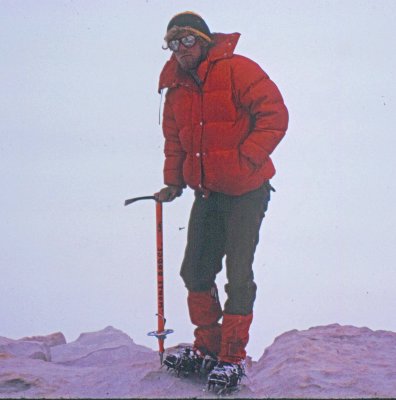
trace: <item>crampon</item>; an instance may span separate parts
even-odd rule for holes
[[[217,360],[209,355],[204,355],[198,350],[196,350],[190,347],[185,347],[180,349],[177,353],[167,355],[163,363],[163,365],[167,367],[168,370],[174,370],[178,376],[182,373],[185,376],[195,373],[202,375],[208,374],[213,368],[216,364]]]
[[[212,390],[218,394],[217,395],[230,393],[239,390],[242,377],[246,376],[244,363],[242,362],[238,364],[219,361],[215,366],[209,374],[208,377],[208,382],[207,386],[208,390]]]

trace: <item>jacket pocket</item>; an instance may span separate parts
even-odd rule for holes
[[[252,162],[249,158],[245,156],[239,151],[238,150],[240,162],[241,168],[242,170],[245,164],[245,167],[246,165],[248,169],[253,171],[259,168],[257,165]]]
[[[233,193],[238,192],[241,187],[246,185],[256,170],[255,166],[245,157],[241,155],[238,149],[230,149],[228,150],[223,150],[208,152],[205,156],[203,160],[205,183],[210,190],[226,193]]]

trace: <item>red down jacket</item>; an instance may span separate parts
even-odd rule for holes
[[[174,56],[166,63],[160,75],[159,90],[168,89],[164,106],[163,121],[163,131],[165,139],[165,152],[164,178],[165,184],[183,187],[189,186],[207,193],[213,191],[231,195],[240,195],[258,188],[275,174],[275,168],[269,156],[284,136],[288,122],[288,113],[278,88],[255,62],[247,58],[233,53],[239,38],[240,33],[226,34],[214,34],[214,46],[210,48],[207,58],[199,65],[197,73],[202,83],[201,87],[196,84],[191,75],[180,68]]]

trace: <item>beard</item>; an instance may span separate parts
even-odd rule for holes
[[[194,57],[190,55],[184,55],[186,56],[182,56],[178,61],[181,68],[186,71],[192,70],[197,68],[201,61],[201,57],[197,58]]]

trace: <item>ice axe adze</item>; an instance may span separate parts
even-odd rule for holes
[[[164,268],[163,261],[163,235],[162,212],[162,202],[156,201],[156,234],[157,256],[157,302],[158,310],[157,314],[158,320],[158,326],[157,331],[153,331],[148,333],[149,336],[154,336],[158,339],[160,360],[161,366],[163,361],[164,347],[164,341],[169,333],[173,333],[172,329],[165,329],[166,320],[164,314],[164,276],[163,272]],[[143,196],[125,200],[125,206],[141,200],[150,200],[148,199],[157,200],[152,196]]]

